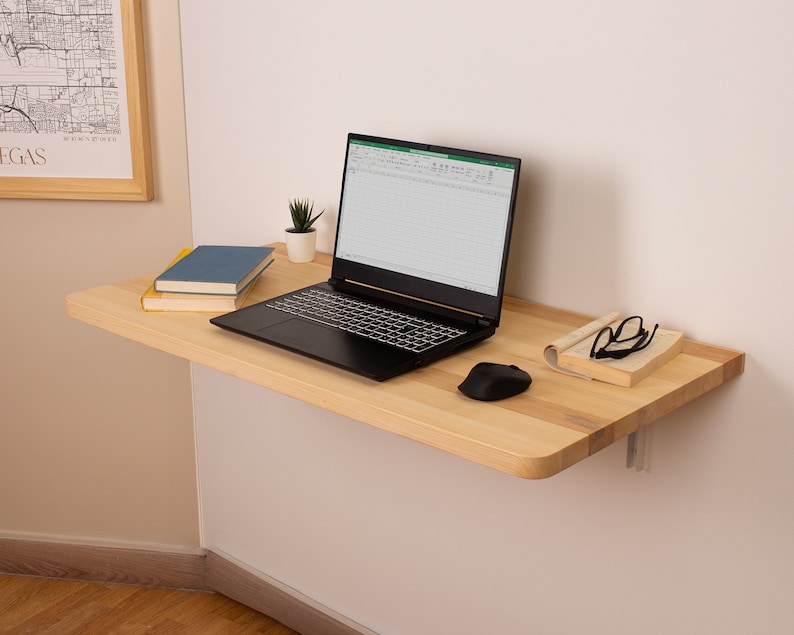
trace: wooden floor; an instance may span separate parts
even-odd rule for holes
[[[272,619],[220,594],[212,593],[104,583],[8,575],[0,574],[0,634],[76,634],[85,635],[189,633],[201,634],[238,634],[257,633],[271,635],[298,635],[297,633]]]

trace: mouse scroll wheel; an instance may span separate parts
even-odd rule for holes
[[[516,365],[512,365],[511,363],[510,367],[516,370],[521,370]]]

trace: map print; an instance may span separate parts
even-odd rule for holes
[[[90,178],[131,178],[132,172],[122,21],[122,0],[0,0],[0,176]]]
[[[119,83],[123,80],[117,67],[116,46],[112,0],[0,0],[0,132],[52,134],[88,133],[94,135],[120,135]]]

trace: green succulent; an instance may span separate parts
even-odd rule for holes
[[[326,210],[322,210],[319,214],[312,216],[314,204],[312,200],[296,198],[289,200],[289,208],[293,224],[293,228],[287,230],[296,233],[305,233],[309,232],[313,224],[322,214]]]

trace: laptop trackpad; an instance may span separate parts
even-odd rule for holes
[[[324,342],[329,339],[335,339],[340,334],[336,330],[323,325],[304,321],[299,319],[292,318],[264,328],[257,331],[266,340],[273,341],[298,350],[312,352],[324,349]]]
[[[367,375],[376,375],[396,365],[413,359],[413,354],[373,341],[368,340],[318,323],[309,322],[296,318],[293,318],[258,330],[258,335],[264,340]]]

